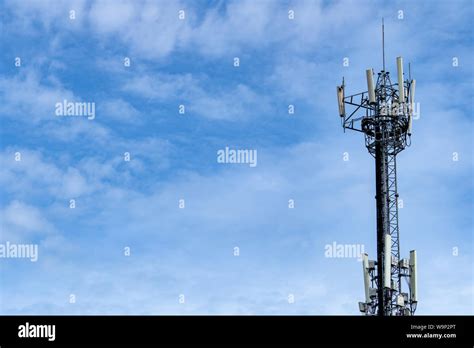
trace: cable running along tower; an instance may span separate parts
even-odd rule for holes
[[[385,71],[384,26],[382,19],[382,44],[383,70],[379,73],[374,87],[374,73],[372,69],[366,70],[368,91],[352,95],[345,96],[344,78],[341,86],[337,87],[338,106],[343,128],[361,132],[365,137],[365,145],[369,152],[375,159],[376,194],[377,260],[369,260],[367,254],[363,254],[362,260],[365,292],[365,302],[359,302],[359,310],[366,315],[390,316],[413,315],[417,305],[417,287],[416,250],[411,250],[409,259],[400,259],[400,247],[398,217],[398,204],[396,156],[410,144],[413,113],[414,107],[415,80],[404,78],[402,57],[397,57],[397,82],[392,84],[389,72]],[[408,285],[409,292],[403,292],[403,278]]]

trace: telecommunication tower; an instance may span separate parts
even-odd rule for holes
[[[372,69],[366,69],[367,91],[345,97],[345,87],[344,78],[341,86],[337,86],[337,93],[339,112],[344,130],[349,129],[364,133],[366,147],[375,160],[376,194],[377,260],[369,260],[367,254],[363,254],[362,260],[365,292],[365,302],[359,302],[359,310],[366,315],[390,316],[413,315],[417,305],[417,271],[416,250],[411,250],[409,259],[400,259],[400,249],[398,215],[398,204],[396,156],[410,144],[414,106],[415,80],[404,78],[402,57],[397,57],[397,82],[392,84],[389,72],[385,70],[384,25],[382,19],[382,46],[383,68],[378,74],[377,81],[374,87],[374,73]],[[402,278],[408,283],[409,292],[403,292]]]

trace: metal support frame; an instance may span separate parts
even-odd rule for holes
[[[343,128],[365,133],[365,144],[370,154],[375,158],[376,185],[377,229],[377,255],[376,270],[371,272],[371,281],[377,290],[377,297],[368,306],[366,314],[385,316],[390,315],[405,315],[407,307],[412,315],[416,308],[416,303],[408,302],[406,307],[399,306],[396,297],[402,293],[401,277],[410,277],[399,265],[400,255],[400,247],[398,213],[398,202],[396,156],[408,146],[408,129],[410,113],[407,107],[408,103],[408,93],[406,93],[405,100],[399,100],[398,83],[392,84],[389,73],[383,70],[378,75],[375,91],[376,103],[369,104],[368,91],[344,97],[344,110],[351,110],[347,114],[341,115]],[[391,256],[391,283],[389,287],[385,287],[382,281],[384,272],[384,248],[390,248]],[[385,245],[385,234],[391,235],[391,245]],[[405,91],[410,91],[410,86],[412,82],[407,80],[404,84]]]

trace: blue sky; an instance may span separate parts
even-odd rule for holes
[[[473,137],[472,108],[473,60],[472,1],[461,1],[235,1],[1,1],[0,100],[0,242],[39,244],[39,260],[0,258],[0,314],[358,314],[357,302],[364,299],[361,264],[354,258],[326,258],[324,254],[327,243],[362,244],[373,258],[375,253],[374,164],[359,133],[342,133],[334,88],[345,77],[348,94],[365,90],[365,68],[381,69],[380,18],[385,17],[387,70],[395,72],[395,57],[402,55],[412,68],[422,115],[413,125],[412,146],[398,156],[398,189],[404,205],[400,210],[401,251],[406,258],[410,249],[419,251],[419,314],[473,314]],[[96,103],[96,119],[56,117],[55,104],[64,100]],[[217,163],[217,151],[226,147],[258,150],[258,166]],[[288,104],[295,105],[295,115],[288,115]],[[124,151],[132,154],[129,163],[123,160]],[[181,103],[187,109],[183,116],[177,111]],[[288,199],[295,200],[295,209],[288,209]],[[76,199],[76,209],[69,209],[70,199]],[[185,10],[185,20],[178,19],[179,10]],[[185,209],[179,209],[178,200],[185,199]],[[21,153],[22,161],[14,161],[16,151]],[[124,67],[125,56],[131,59],[130,67]],[[131,256],[124,256],[124,247],[130,247]],[[235,56],[240,59],[240,67],[233,66]],[[15,57],[21,58],[21,67],[15,66]],[[234,256],[234,247],[240,248],[240,256]],[[343,66],[343,58],[349,58],[349,66]],[[289,21],[289,9],[296,15]],[[346,151],[350,161],[342,160]]]

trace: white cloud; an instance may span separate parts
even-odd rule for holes
[[[143,123],[140,112],[134,107],[123,99],[112,99],[110,100],[102,101],[98,103],[97,113],[97,117],[100,117],[103,122],[110,121],[108,120],[128,123],[139,124]]]
[[[198,90],[201,92],[198,86],[198,81],[190,74],[153,74],[147,73],[131,79],[124,84],[122,88],[125,91],[135,93],[144,98],[152,98],[161,101],[166,101],[171,99],[182,98],[193,91]]]
[[[262,47],[267,46],[275,40],[274,35],[269,35],[271,26],[271,19],[277,10],[276,3],[268,1],[252,1],[246,0],[226,3],[225,7],[222,11],[218,8],[207,11],[205,17],[200,25],[193,30],[191,44],[196,49],[203,55],[218,56],[225,56],[231,54],[235,54],[242,51],[243,47],[247,48],[258,46]]]
[[[65,99],[74,100],[75,98],[73,93],[54,83],[49,85],[40,82],[40,76],[36,71],[30,69],[11,78],[5,77],[0,77],[0,91],[3,97],[0,107],[0,116],[12,118],[24,123],[37,123],[47,120],[53,120],[55,116],[55,104]]]
[[[5,7],[12,11],[14,15],[12,19],[14,28],[20,31],[24,34],[35,35],[40,35],[33,24],[39,22],[45,30],[49,31],[55,26],[59,26],[64,30],[66,29],[77,30],[81,28],[85,18],[87,0],[34,0],[22,1],[6,0]],[[70,10],[75,11],[75,19],[71,21],[70,16]]]
[[[104,40],[111,38],[117,38],[129,46],[135,55],[153,59],[163,57],[170,53],[180,42],[186,38],[186,33],[189,25],[189,21],[183,21],[178,19],[178,11],[184,7],[178,2],[131,1],[96,1],[90,9],[89,18],[92,27],[96,29],[99,34],[105,35]]]
[[[125,32],[127,27],[131,26],[137,10],[137,2],[134,3],[130,1],[97,1],[92,4],[89,15],[89,19],[96,28],[99,33],[107,33],[121,31]]]
[[[219,87],[209,88],[209,77],[205,76],[201,76],[195,77],[190,74],[147,74],[135,78],[125,83],[123,87],[124,91],[131,92],[149,101],[154,100],[161,102],[167,102],[174,101],[176,104],[176,113],[179,105],[183,104],[186,109],[186,113],[196,114],[211,119],[239,121],[245,120],[249,118],[247,110],[251,110],[253,114],[263,114],[268,113],[271,109],[270,103],[268,97],[259,94],[250,87],[243,84],[236,84],[234,87],[218,88]]]
[[[257,93],[247,86],[239,83],[235,88],[229,90],[221,91],[216,94],[202,90],[198,91],[194,94],[192,93],[188,96],[189,100],[189,110],[205,117],[212,119],[216,119],[237,121],[248,120],[250,113],[259,117],[268,113],[271,109],[268,98]]]
[[[11,242],[31,243],[35,239],[39,238],[43,239],[54,238],[56,231],[54,227],[44,216],[42,211],[36,207],[17,200],[12,200],[7,206],[0,210],[0,238],[2,242],[8,241]]]
[[[36,232],[44,230],[49,230],[52,228],[47,221],[42,217],[40,212],[37,208],[28,205],[14,199],[2,212],[2,214],[4,223],[12,225],[17,227],[21,229],[26,232]]]
[[[14,193],[16,197],[31,198],[46,194],[61,199],[67,199],[90,193],[95,189],[78,170],[74,168],[69,168],[63,169],[59,167],[51,161],[46,160],[40,152],[20,148],[16,149],[11,148],[7,148],[1,155],[0,181],[6,192]],[[15,161],[15,152],[21,153],[21,161]]]

